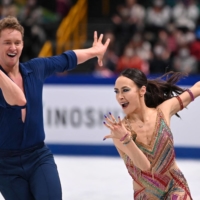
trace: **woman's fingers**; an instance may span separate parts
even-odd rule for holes
[[[114,125],[115,122],[109,118],[109,117],[105,115],[105,117],[104,115],[105,119],[107,122],[108,123],[112,125]]]
[[[104,116],[106,120],[106,121],[103,122],[105,126],[111,130],[111,134],[106,136],[105,136],[103,140],[107,139],[108,138],[115,138],[119,139],[123,137],[125,130],[123,130],[123,125],[121,120],[119,116],[117,121],[111,113],[109,113],[109,117],[105,115]]]
[[[108,122],[112,125],[117,125],[117,123],[118,123],[113,115],[109,112],[109,117],[106,115],[104,115],[105,118],[107,122]]]
[[[113,138],[113,136],[111,135],[107,135],[102,139],[105,140],[109,138]]]
[[[118,116],[118,124],[121,125],[122,125],[122,122],[120,116]]]
[[[117,122],[114,116],[110,113],[109,114],[111,118],[113,123],[116,124]]]
[[[105,119],[106,119],[107,123],[111,124],[112,126],[117,125],[122,125],[122,122],[120,117],[119,115],[117,121],[114,116],[109,112],[109,117],[106,115],[104,115]]]
[[[108,124],[107,122],[103,122],[105,126],[111,130],[112,131],[114,129],[112,125]]]

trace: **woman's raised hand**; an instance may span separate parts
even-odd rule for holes
[[[113,115],[110,112],[108,116],[106,115],[104,116],[105,120],[104,122],[103,122],[106,127],[110,129],[111,133],[110,135],[106,135],[103,140],[107,139],[108,138],[113,138],[121,140],[128,132],[122,122],[119,116],[117,121]]]

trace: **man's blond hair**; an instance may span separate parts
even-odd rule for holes
[[[9,17],[6,17],[0,20],[0,36],[2,31],[2,30],[7,29],[13,29],[19,31],[22,35],[22,39],[24,36],[24,29],[23,27],[19,22],[16,17],[11,16],[7,16]]]

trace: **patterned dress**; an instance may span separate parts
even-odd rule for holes
[[[127,155],[123,153],[123,158],[126,166],[130,175],[133,179],[140,187],[141,189],[134,191],[134,199],[137,200],[186,200],[189,196],[191,199],[190,191],[187,182],[182,173],[177,167],[173,167],[175,160],[175,154],[174,150],[173,137],[170,129],[166,123],[163,115],[161,110],[157,109],[158,112],[157,117],[155,128],[153,135],[154,141],[152,141],[150,145],[146,145],[136,140],[135,141],[136,144],[140,149],[148,158],[151,164],[151,171],[142,171],[137,167],[133,163]]]

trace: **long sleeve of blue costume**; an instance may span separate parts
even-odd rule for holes
[[[29,63],[32,70],[34,70],[34,72],[36,75],[42,79],[44,79],[56,72],[62,72],[66,70],[69,70],[67,71],[74,69],[77,65],[77,59],[76,54],[72,51],[67,51],[62,54],[57,56],[54,56],[46,58],[40,58],[32,59]],[[35,67],[32,67],[33,66]]]

